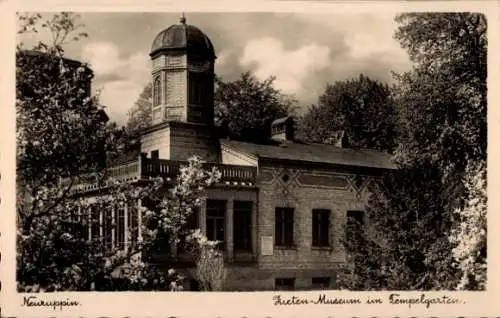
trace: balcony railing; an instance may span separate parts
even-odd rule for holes
[[[173,179],[179,175],[181,167],[187,165],[187,162],[159,159],[140,158],[137,160],[108,168],[105,172],[106,176],[115,180],[128,182],[144,180],[148,180],[155,177],[161,177]],[[220,183],[230,185],[242,185],[251,186],[255,185],[257,174],[257,167],[233,165],[228,165],[209,163],[203,163],[202,167],[207,170],[211,170],[214,166],[221,174]],[[98,178],[94,175],[81,175],[74,181],[73,188],[76,191],[86,191],[100,188],[101,187],[98,183]],[[66,185],[70,184],[70,179],[65,179],[61,182]]]

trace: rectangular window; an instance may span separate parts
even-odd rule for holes
[[[357,241],[361,232],[364,221],[364,211],[347,211],[346,237],[347,242],[353,242]]]
[[[252,213],[253,201],[233,201],[233,235],[234,251],[252,251],[252,236],[251,232],[252,224]]]
[[[320,209],[313,209],[312,212],[313,216],[312,225],[312,246],[317,247],[326,247],[330,246],[329,234],[330,224],[330,210]]]
[[[331,280],[330,277],[313,277],[311,281],[311,287],[314,289],[329,289],[330,287]]]
[[[290,291],[295,289],[295,278],[276,278],[275,281],[275,290],[281,290],[285,291],[286,290]]]
[[[96,240],[100,239],[100,211],[98,207],[99,206],[94,205],[92,206],[91,207],[91,238],[92,240]]]
[[[137,242],[138,238],[138,216],[137,205],[135,204],[130,204],[128,207],[127,211],[128,225],[129,229],[128,230],[130,233],[130,244],[134,246]]]
[[[112,248],[112,232],[113,226],[112,213],[112,209],[108,209],[104,211],[103,224],[104,222],[103,228],[104,226],[103,232],[104,230],[104,244],[106,248]]]
[[[87,241],[90,239],[89,234],[91,228],[90,226],[91,220],[90,215],[90,211],[91,210],[82,208],[83,213],[82,214],[83,234],[85,241]]]
[[[294,224],[294,208],[275,208],[275,245],[280,246],[286,246],[288,247],[293,246],[293,240],[294,230],[293,232]]]
[[[125,211],[123,207],[120,207],[116,209],[116,219],[115,240],[115,244],[117,248],[123,249],[125,244]]]
[[[220,241],[219,246],[221,249],[225,249],[225,225],[226,205],[226,201],[220,200],[207,200],[206,211],[206,225],[207,239],[214,241]]]

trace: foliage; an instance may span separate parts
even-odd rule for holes
[[[443,249],[441,254],[436,254],[436,247],[448,241],[449,228],[451,224],[450,213],[443,208],[441,193],[440,171],[429,164],[421,167],[404,168],[390,173],[377,183],[372,185],[371,191],[375,194],[370,199],[364,224],[359,226],[357,240],[345,241],[345,247],[348,257],[348,266],[337,282],[344,288],[358,290],[416,290],[451,289],[458,273],[451,265],[451,254]]]
[[[333,84],[328,84],[324,92],[320,97],[317,104],[311,106],[301,120],[300,130],[301,138],[310,142],[333,144],[340,142],[341,137],[347,147],[386,150],[393,150],[396,141],[395,130],[395,110],[390,88],[386,85],[361,74],[358,78],[344,81],[338,81]]]
[[[471,185],[469,175],[474,175],[474,168],[486,160],[486,22],[484,16],[472,13],[411,13],[399,15],[396,19],[400,24],[395,36],[407,50],[414,65],[410,71],[397,75],[398,84],[395,96],[398,112],[399,135],[395,158],[400,169],[392,174],[375,193],[371,200],[367,213],[369,219],[363,227],[362,244],[346,244],[346,249],[353,264],[346,271],[350,280],[340,279],[345,288],[392,289],[453,289],[457,287],[469,289],[480,288],[484,282],[485,256],[480,253],[485,245],[483,223],[485,198],[479,176]],[[468,247],[462,240],[468,240],[472,226],[480,231]],[[467,279],[472,277],[478,281],[467,285]],[[464,219],[465,214],[472,218]]]
[[[227,135],[231,138],[238,140],[259,142],[264,141],[270,137],[271,133],[271,124],[275,119],[289,115],[293,113],[296,107],[296,101],[292,98],[282,93],[273,86],[275,78],[271,77],[263,81],[258,80],[255,76],[248,72],[242,74],[239,78],[233,81],[225,82],[219,78],[216,79],[215,106],[215,121],[217,125],[221,126]]]
[[[223,291],[224,283],[226,276],[226,272],[223,255],[217,248],[217,242],[208,241],[198,230],[190,235],[188,239],[192,242],[194,254],[196,258],[196,265],[195,276],[200,284],[201,289],[204,291]]]
[[[107,125],[105,116],[95,97],[90,96],[91,70],[81,63],[65,59],[62,46],[75,30],[77,16],[66,13],[56,14],[44,22],[41,15],[22,15],[20,32],[36,32],[41,27],[50,29],[54,42],[49,45],[40,43],[31,51],[19,48],[17,55],[17,103],[18,137],[17,238],[17,278],[19,291],[61,291],[106,290],[179,290],[180,276],[145,263],[143,258],[151,253],[159,237],[167,233],[174,241],[184,229],[185,220],[198,204],[205,188],[218,180],[220,174],[216,171],[204,171],[198,158],[193,158],[182,168],[179,176],[173,181],[158,179],[141,186],[111,179],[103,168],[108,155],[119,153],[122,135],[113,124]],[[111,211],[126,205],[132,209],[139,200],[147,203],[140,207],[143,223],[131,229],[129,235],[136,235],[136,241],[126,247],[111,247],[99,236],[89,236],[89,228],[100,226],[97,220],[85,213],[91,208],[103,215],[103,222],[111,223]],[[91,182],[98,186],[92,200],[74,194],[75,185],[80,182]]]
[[[126,125],[126,132],[130,135],[134,136],[138,136],[141,130],[150,126],[152,122],[152,85],[150,81],[144,88],[134,105],[128,113],[128,119]]]
[[[439,166],[445,171],[443,182],[449,190],[443,194],[449,197],[460,197],[463,190],[462,177],[468,161],[481,161],[486,159],[487,137],[486,116],[487,112],[486,59],[487,46],[485,17],[481,14],[463,13],[428,13],[424,14],[406,14],[399,16],[397,20],[401,24],[395,36],[408,51],[415,68],[398,76],[399,84],[398,98],[403,110],[401,117],[403,134],[398,153],[397,159],[404,164],[417,165],[421,162],[430,161]]]
[[[486,261],[487,241],[487,186],[485,163],[469,165],[466,170],[467,174],[466,185],[468,192],[466,203],[463,208],[455,210],[458,221],[451,232],[450,241],[457,246],[453,250],[453,256],[462,274],[461,278],[457,286],[458,289],[471,289],[484,290],[486,287],[487,259]]]
[[[73,15],[62,13],[42,22],[52,29],[58,30],[54,36],[55,45],[49,46],[41,42],[31,50],[26,50],[19,46],[16,55],[16,101],[17,123],[17,149],[18,177],[26,187],[36,187],[40,184],[54,183],[59,175],[69,175],[102,166],[104,158],[106,137],[106,117],[96,98],[89,96],[92,73],[84,64],[63,58],[63,50],[61,45],[74,30]],[[27,21],[24,29],[32,29],[42,16],[36,15],[32,19],[21,15],[21,21]]]

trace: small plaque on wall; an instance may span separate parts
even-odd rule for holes
[[[273,236],[261,236],[261,255],[273,255],[273,247],[274,243],[273,240]]]

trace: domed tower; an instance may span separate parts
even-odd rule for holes
[[[180,160],[185,160],[196,154],[206,161],[214,162],[218,161],[219,147],[214,131],[214,67],[215,57],[214,48],[210,40],[199,28],[186,24],[186,19],[183,14],[179,24],[175,24],[160,32],[155,38],[152,45],[150,55],[152,62],[152,126],[144,131],[141,140],[141,151],[161,159]]]
[[[214,62],[215,58],[214,49],[210,40],[201,30],[194,26],[186,24],[186,19],[183,14],[179,24],[175,24],[160,32],[153,41],[150,55],[152,60],[152,68],[153,124],[159,123],[163,121],[178,121],[213,125]]]

